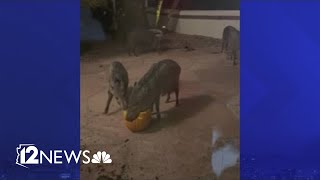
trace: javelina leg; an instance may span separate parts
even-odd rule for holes
[[[160,43],[157,48],[158,55],[159,54],[161,54],[161,48]]]
[[[236,62],[237,56],[235,51],[233,51],[232,54],[233,65],[234,65],[238,64]]]
[[[161,55],[161,41],[159,38],[156,43],[156,49],[159,55],[160,53]]]
[[[160,101],[160,96],[159,96],[156,101],[155,104],[157,116],[157,119],[160,120],[161,118],[159,107]]]
[[[138,55],[136,46],[133,50],[133,54],[137,57]]]
[[[170,99],[170,93],[168,93],[167,96],[166,103],[169,103]]]
[[[118,104],[118,105],[122,107],[122,104],[119,98],[117,97],[115,97]]]
[[[234,66],[237,65],[236,58],[233,58],[233,64]]]
[[[128,43],[127,42],[126,47],[127,51],[129,56],[131,56],[132,52],[132,49],[130,44]]]
[[[179,106],[179,87],[175,89],[176,101],[176,106]]]
[[[227,57],[228,60],[233,60],[233,56],[232,52],[229,51]]]
[[[228,52],[229,46],[228,48],[229,44],[228,46],[228,40],[226,39],[227,40],[223,40],[222,51],[223,52]]]
[[[223,39],[222,44],[221,53],[223,53],[224,52],[225,42]]]
[[[126,100],[122,100],[121,102],[121,106],[123,110],[126,110],[127,108],[127,101]]]
[[[108,92],[108,97],[106,107],[104,113],[107,114],[109,109],[110,104],[113,97],[113,95],[109,90]]]

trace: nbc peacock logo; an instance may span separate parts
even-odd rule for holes
[[[91,160],[92,163],[96,164],[101,163],[105,163],[107,164],[112,163],[112,159],[111,159],[109,154],[108,154],[104,151],[100,152],[102,151],[99,151],[95,154],[94,154],[92,159]]]

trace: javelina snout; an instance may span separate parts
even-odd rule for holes
[[[108,97],[106,107],[104,113],[108,113],[110,104],[113,98],[113,96],[116,98],[117,102],[121,107],[124,110],[127,106],[127,99],[128,79],[128,74],[125,68],[120,62],[116,61],[115,61],[111,63],[109,70],[109,80]]]
[[[236,59],[238,59],[238,53],[240,49],[240,31],[235,28],[231,26],[228,26],[224,28],[222,39],[222,44],[221,53],[226,52],[231,55],[231,60],[233,60],[233,64],[236,65]]]
[[[175,92],[176,98],[176,106],[180,105],[179,104],[179,80],[181,69],[179,65],[175,61],[168,59],[166,59],[154,64],[151,67],[147,72],[135,85],[132,90],[129,100],[127,111],[127,115],[126,120],[131,121],[137,118],[140,112],[142,112],[153,109],[154,104],[156,108],[157,118],[160,119],[160,109],[159,111],[160,96],[163,95],[168,94],[167,101],[170,99],[170,93]]]
[[[161,31],[161,30],[154,29],[146,30],[148,29],[144,29],[140,28],[142,29],[136,29],[129,32],[128,31],[127,40],[127,44],[128,54],[138,56],[138,55],[140,51],[144,51],[150,49],[160,52],[161,46],[161,41],[163,34]]]

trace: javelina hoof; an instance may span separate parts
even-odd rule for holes
[[[167,98],[165,102],[165,103],[169,103],[170,101],[170,93],[168,93]]]

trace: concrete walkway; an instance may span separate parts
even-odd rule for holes
[[[89,165],[81,165],[81,178],[86,180],[97,179],[100,175],[100,179],[125,179],[145,180],[158,179],[163,180],[212,179],[218,178],[212,170],[211,156],[214,149],[212,145],[212,129],[218,129],[222,135],[222,143],[226,139],[232,139],[239,143],[239,66],[232,66],[232,62],[227,60],[223,54],[214,53],[218,49],[208,48],[203,48],[188,52],[180,49],[166,51],[161,54],[153,53],[142,54],[138,57],[131,57],[124,53],[116,53],[121,51],[116,49],[111,50],[106,47],[102,47],[94,52],[90,52],[81,58],[81,148],[93,151],[104,150],[108,152],[113,160],[113,164]],[[140,78],[153,63],[166,58],[170,58],[178,62],[182,68],[180,88],[181,106],[175,107],[173,103],[165,103],[165,96],[161,100],[160,109],[163,118],[159,121],[154,119],[150,128],[141,133],[133,133],[126,128],[121,111],[117,103],[113,100],[109,115],[103,114],[106,103],[108,87],[106,73],[110,63],[116,60],[122,62],[129,72],[130,86]],[[223,172],[219,179],[239,179],[239,164],[234,167],[229,168]]]

